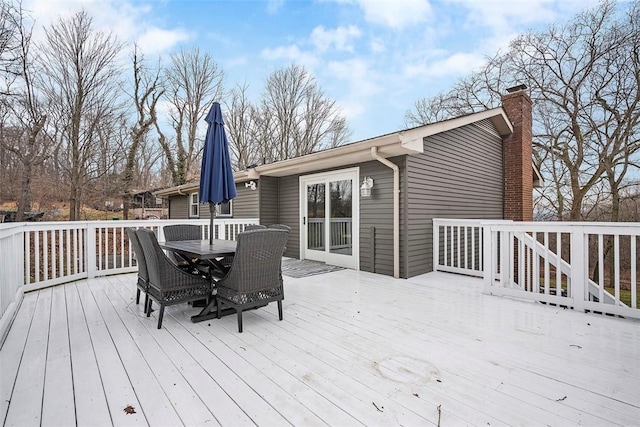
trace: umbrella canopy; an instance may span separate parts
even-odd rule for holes
[[[209,238],[211,243],[213,236],[213,222],[215,215],[215,205],[228,202],[237,196],[236,190],[228,147],[228,143],[224,127],[224,123],[219,102],[214,102],[208,114],[205,119],[208,123],[208,127],[205,140],[201,167],[199,193],[199,203],[209,203],[210,211],[210,225]]]

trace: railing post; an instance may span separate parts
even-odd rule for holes
[[[224,221],[220,222],[220,221],[216,223],[216,221],[214,221],[214,228],[218,228],[218,239],[225,240],[226,238],[226,224]]]
[[[438,271],[439,261],[439,248],[440,250],[439,241],[439,229],[440,225],[438,219],[433,219],[432,222],[433,223],[432,230],[433,235],[432,239],[433,243],[433,264],[432,268],[433,272]]]
[[[571,270],[570,291],[574,309],[578,311],[585,311],[584,299],[585,300],[587,282],[586,277],[586,268],[585,261],[586,253],[585,248],[587,244],[585,240],[587,236],[584,232],[584,226],[573,226],[571,233],[571,249],[570,247]]]
[[[494,248],[492,237],[498,233],[493,233],[492,227],[488,224],[482,223],[481,225],[483,232],[483,279],[484,277],[483,286],[483,293],[487,294],[491,294],[491,289],[493,285],[494,277],[494,261],[495,255],[493,252],[493,246]]]
[[[92,278],[96,277],[97,273],[97,269],[96,234],[96,229],[95,225],[90,222],[86,222],[85,231],[86,238],[85,247],[85,264],[87,271],[88,278]],[[115,238],[115,231],[114,233],[114,240]]]

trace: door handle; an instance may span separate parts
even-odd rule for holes
[[[306,217],[303,217],[303,225],[306,225]]]

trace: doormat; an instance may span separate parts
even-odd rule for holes
[[[342,270],[345,269],[342,267],[331,265],[316,261],[291,259],[282,259],[282,273],[286,276],[296,278],[300,278]]]

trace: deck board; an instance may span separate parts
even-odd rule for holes
[[[188,320],[197,310],[185,304],[167,308],[162,330],[156,329],[156,312],[148,319],[135,302],[135,275],[121,275],[82,281],[27,294],[0,352],[2,375],[0,415],[7,425],[65,425],[96,425],[428,425],[503,425],[637,425],[640,418],[640,321],[573,312],[556,307],[481,294],[481,280],[440,272],[406,280],[348,270],[296,279],[285,277],[284,321],[278,322],[276,304],[244,314],[245,331],[238,335],[235,315],[194,325]],[[136,408],[136,414],[124,414],[127,404]]]
[[[36,425],[41,423],[43,394],[48,338],[51,301],[51,288],[38,292],[35,309],[29,327],[26,343],[20,362],[20,366],[5,421],[6,425]]]
[[[48,345],[46,357],[46,369],[42,413],[42,425],[76,425],[76,420],[73,387],[73,383],[66,303],[64,287],[54,287],[52,291]]]
[[[77,288],[77,286],[87,286],[83,281],[76,284],[70,284],[61,288],[65,289],[65,293],[68,321],[70,346],[72,358],[72,373],[74,381],[74,387],[75,409],[78,425],[108,426],[113,424],[97,360],[84,311]]]

